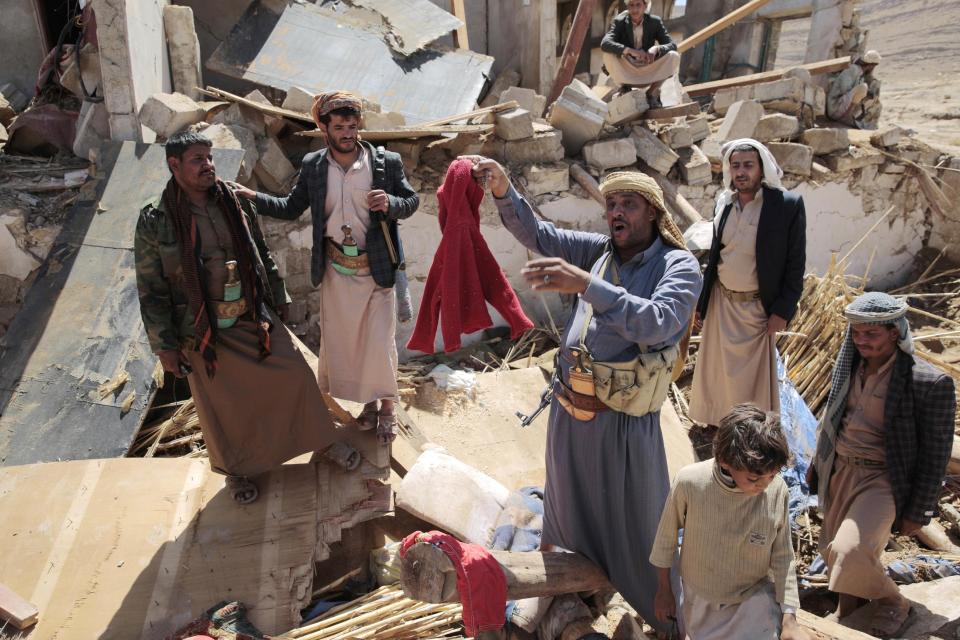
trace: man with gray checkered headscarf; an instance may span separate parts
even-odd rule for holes
[[[826,412],[819,425],[817,449],[808,480],[819,495],[824,517],[819,546],[828,567],[829,589],[840,594],[838,617],[843,618],[867,600],[878,601],[872,632],[881,637],[893,636],[909,615],[910,605],[887,575],[879,559],[892,530],[907,535],[916,532],[935,515],[942,481],[951,452],[956,404],[954,382],[948,375],[914,355],[914,346],[906,316],[908,304],[885,293],[873,292],[861,295],[845,308],[845,316],[850,323],[835,366]]]

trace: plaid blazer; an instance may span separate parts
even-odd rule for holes
[[[412,216],[418,207],[420,199],[405,177],[403,165],[399,154],[387,151],[381,146],[374,148],[370,143],[361,141],[361,145],[371,154],[373,174],[372,189],[380,189],[388,193],[389,209],[386,214],[370,211],[372,225],[366,233],[366,247],[373,279],[379,286],[387,288],[394,286],[396,269],[405,262],[396,221]],[[325,249],[324,236],[326,220],[325,207],[327,174],[329,161],[326,148],[304,156],[297,184],[288,196],[280,198],[258,192],[255,202],[261,215],[288,220],[297,219],[308,206],[311,210],[313,230],[313,243],[311,259],[311,278],[314,286],[320,285],[325,269]],[[385,220],[399,259],[396,264],[392,261],[381,223]]]
[[[898,350],[884,405],[885,444],[887,471],[893,490],[897,514],[893,529],[898,531],[903,518],[926,525],[937,512],[939,494],[953,445],[956,404],[954,382],[947,374],[924,361]],[[824,420],[818,438],[814,465],[820,479],[817,483],[822,509],[826,512],[829,493],[829,481],[835,456],[835,445],[843,413],[839,411],[834,421]],[[857,372],[861,358],[855,353],[851,371]]]

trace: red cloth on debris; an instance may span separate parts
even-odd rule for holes
[[[504,625],[507,593],[506,578],[499,564],[487,549],[479,545],[461,542],[452,536],[438,531],[423,532],[417,531],[404,538],[401,544],[400,555],[402,559],[410,547],[420,542],[433,544],[442,550],[450,559],[457,573],[457,586],[463,610],[462,616],[467,636],[476,637],[480,632],[498,630]]]
[[[483,198],[483,190],[472,177],[472,161],[461,159],[451,163],[438,193],[439,207],[439,221],[443,236],[430,269],[415,328],[407,345],[409,349],[432,353],[439,319],[445,352],[453,352],[461,347],[461,335],[493,326],[485,299],[508,321],[514,340],[534,325],[524,313],[516,295],[480,233],[479,205]]]

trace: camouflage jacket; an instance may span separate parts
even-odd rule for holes
[[[173,222],[159,197],[141,210],[135,233],[134,248],[136,277],[142,317],[152,351],[192,349],[195,341],[192,317],[187,308],[187,296],[184,290],[180,248]],[[241,200],[241,206],[250,228],[258,252],[265,268],[273,299],[270,306],[274,307],[291,301],[277,267],[263,237],[255,207],[252,203]]]

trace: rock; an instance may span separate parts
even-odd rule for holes
[[[824,158],[826,166],[834,172],[841,173],[863,168],[872,165],[879,165],[884,163],[884,155],[879,151],[875,149],[855,146],[850,146],[846,154],[841,154],[831,155]]]
[[[724,120],[718,132],[718,139],[722,142],[728,142],[735,139],[753,137],[756,128],[764,113],[763,107],[757,102],[753,100],[743,100],[732,104],[725,115]]]
[[[534,118],[538,118],[542,116],[546,107],[546,97],[538,94],[532,89],[517,87],[509,87],[500,94],[499,102],[504,103],[512,101],[518,101],[519,107],[528,111],[532,114]]]
[[[517,86],[520,81],[520,74],[516,71],[509,69],[501,72],[494,81],[486,97],[481,101],[480,106],[485,107],[491,106],[501,102],[500,98],[502,93],[510,87]]]
[[[903,135],[903,129],[896,125],[892,125],[879,130],[871,135],[870,140],[873,145],[877,147],[882,147],[886,148],[896,146],[900,141]]]
[[[640,90],[632,90],[615,97],[608,104],[608,114],[606,118],[607,123],[613,125],[617,125],[637,119],[648,110],[649,106],[647,100],[645,92]]]
[[[850,145],[848,133],[848,129],[828,128],[815,128],[804,131],[801,137],[802,142],[812,148],[815,155],[825,155],[833,153],[837,151],[846,150]]]
[[[530,111],[522,108],[518,108],[507,111],[497,113],[496,117],[495,134],[502,139],[507,141],[520,140],[534,136],[533,117]]]
[[[679,150],[679,162],[680,172],[685,184],[692,186],[708,184],[712,181],[712,173],[710,160],[707,157],[695,144]]]
[[[91,151],[98,149],[103,141],[110,140],[109,115],[103,102],[94,103],[85,101],[82,106],[77,124],[76,133],[73,145],[73,151],[76,156],[86,159],[90,159]]]
[[[793,139],[801,132],[801,126],[797,117],[779,113],[774,113],[762,117],[758,123],[753,137],[759,141],[764,142],[786,139]]]
[[[11,122],[16,115],[16,112],[6,97],[0,94],[0,125],[5,126],[9,126]]]
[[[24,110],[29,102],[29,98],[12,83],[5,83],[0,88],[0,92],[5,98],[12,109],[18,113]]]
[[[190,7],[184,6],[168,5],[163,8],[163,19],[173,85],[175,90],[197,100],[202,99],[198,88],[203,86],[200,47],[195,27],[193,11]]]
[[[289,183],[296,172],[295,168],[286,157],[276,140],[270,136],[262,139],[258,145],[260,156],[255,168],[255,174],[258,180],[267,190],[285,196],[289,189]]]
[[[634,126],[630,139],[634,144],[636,151],[636,155],[652,168],[665,176],[680,157],[648,129],[642,126]]]
[[[549,123],[563,132],[563,146],[567,154],[572,156],[578,154],[586,142],[596,139],[602,129],[609,110],[607,104],[603,102],[581,83],[575,81],[563,89],[562,93],[551,109]]]
[[[309,114],[315,97],[313,93],[307,90],[297,86],[293,86],[289,88],[282,104],[282,108],[300,113]]]
[[[537,133],[532,137],[521,140],[504,142],[504,150],[502,156],[507,163],[555,162],[564,159],[564,148],[562,144],[565,134],[558,130]],[[490,137],[495,139],[495,135]]]
[[[286,125],[286,121],[282,118],[268,115],[251,108],[243,107],[258,114],[265,124],[266,135],[277,136],[283,130]],[[258,90],[253,90],[244,97],[248,100],[271,107],[275,106]]]
[[[524,167],[523,174],[526,181],[526,190],[533,196],[541,195],[545,193],[567,191],[569,187],[569,167],[564,161],[555,164],[539,165],[531,165]]]
[[[242,126],[252,131],[259,139],[267,135],[266,124],[263,114],[253,108],[237,103],[233,103],[224,110],[216,114],[211,120],[211,124],[236,125]]]
[[[609,169],[628,166],[636,163],[637,153],[635,145],[627,138],[588,142],[583,148],[583,156],[588,164],[602,172]]]
[[[150,96],[145,102],[140,110],[139,117],[141,124],[150,128],[159,136],[167,138],[193,124],[202,121],[205,116],[205,110],[193,100],[187,96],[179,93],[168,94],[164,93],[157,93]]]
[[[702,115],[694,118],[690,118],[686,120],[686,124],[690,130],[691,138],[694,143],[699,142],[709,136],[711,132],[710,123],[706,115]]]
[[[806,145],[795,143],[786,143],[778,142],[776,143],[769,143],[767,146],[784,172],[805,176],[810,176],[814,154],[812,148]]]
[[[244,150],[244,155],[237,178],[238,183],[247,184],[252,176],[259,159],[259,152],[255,135],[252,131],[240,125],[227,125],[219,123],[208,126],[203,132],[212,142],[214,148],[233,149]]]
[[[825,166],[817,162],[813,162],[811,166],[811,177],[818,182],[829,182],[833,176],[832,172]]]
[[[668,126],[660,131],[659,136],[664,143],[675,150],[691,146],[694,143],[690,127],[683,122],[679,122]]]
[[[712,164],[719,165],[722,161],[722,145],[716,138],[711,136],[703,140],[700,145],[700,149]]]
[[[781,79],[757,84],[720,90],[716,92],[712,103],[714,111],[723,116],[735,102],[747,100],[754,100],[760,103],[766,110],[794,114],[798,113],[801,106],[806,104],[813,108],[814,115],[823,115],[825,107],[825,94],[823,89],[815,85],[805,83],[800,77],[787,77]]]

